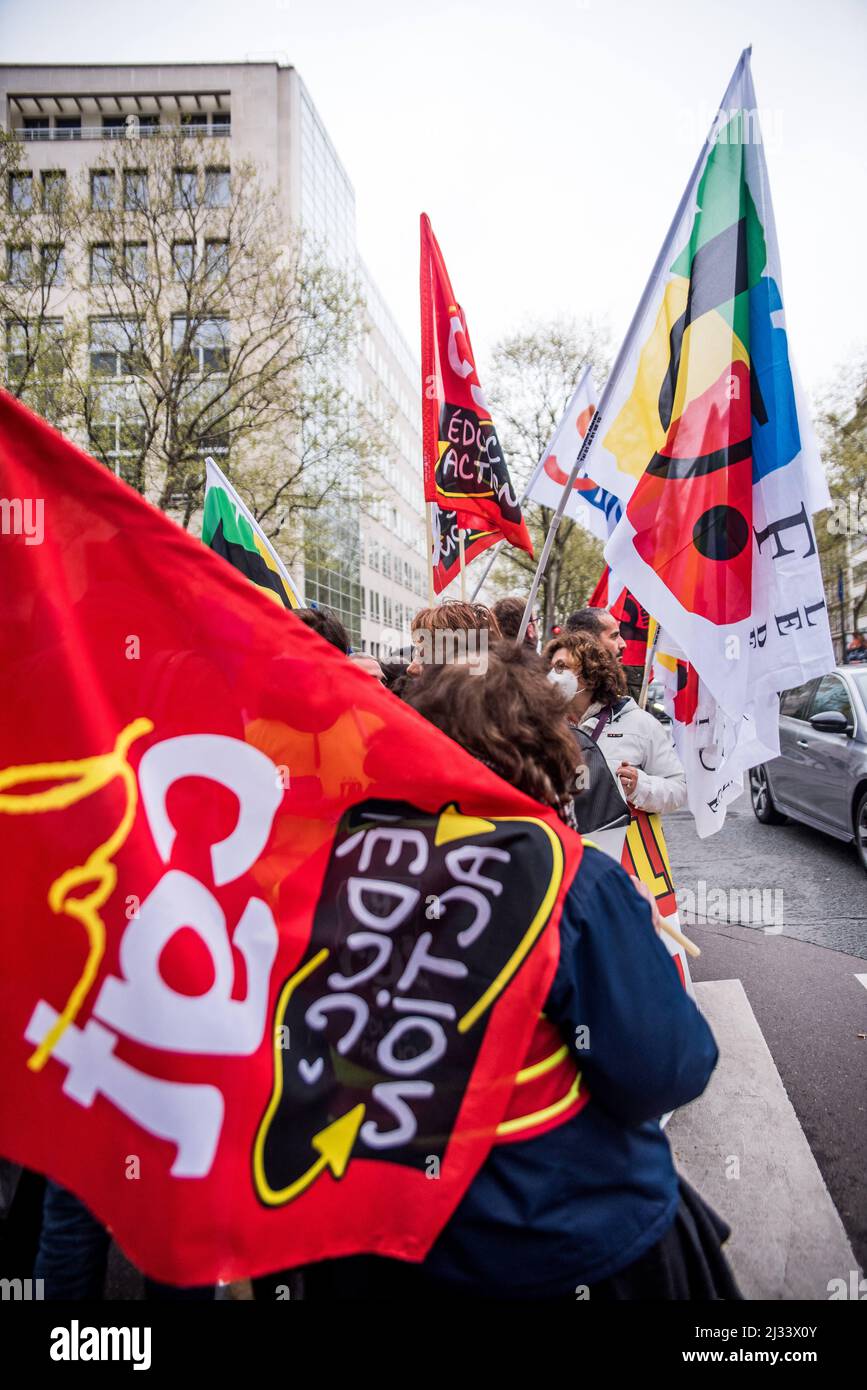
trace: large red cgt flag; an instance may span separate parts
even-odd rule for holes
[[[479,379],[463,310],[456,301],[444,260],[426,213],[420,219],[421,248],[420,283],[422,362],[422,406],[425,500],[457,514],[463,528],[480,531],[498,530],[511,544],[532,554],[532,545]]]
[[[0,940],[0,1153],[48,1174],[81,1196],[145,1273],[184,1285],[226,1280],[327,1256],[368,1251],[422,1259],[485,1158],[506,1109],[556,964],[558,916],[582,848],[552,815],[502,782],[97,464],[0,392]]]

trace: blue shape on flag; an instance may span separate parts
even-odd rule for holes
[[[752,436],[753,452],[752,479],[754,484],[773,471],[790,463],[800,451],[801,444],[794,389],[788,355],[786,330],[773,326],[772,314],[782,308],[782,300],[775,279],[765,276],[749,292],[749,320],[751,372],[757,383],[767,416],[764,423],[752,417]]]

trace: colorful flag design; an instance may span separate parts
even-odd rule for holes
[[[212,458],[206,461],[206,486],[202,533],[203,542],[230,563],[269,597],[289,608],[302,607],[298,589],[280,558],[247,507]]]
[[[44,540],[8,536],[0,549],[0,831],[0,1057],[0,1153],[56,1179],[81,1197],[145,1274],[184,1286],[232,1279],[360,1250],[421,1260],[459,1202],[505,1120],[557,962],[559,912],[580,859],[581,842],[551,813],[512,789],[293,618],[262,602],[242,577],[10,397],[0,392],[0,492],[44,500]],[[429,1181],[425,1156],[438,1158],[439,1178]],[[139,1157],[139,1179],[128,1181],[129,1154]]]
[[[532,555],[532,546],[486,399],[480,385],[464,313],[457,303],[440,249],[426,214],[421,215],[421,268],[422,402],[425,499],[448,512],[457,512],[465,529],[500,531],[507,541]]]

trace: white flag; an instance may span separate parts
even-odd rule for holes
[[[530,483],[527,493],[528,500],[555,510],[558,505],[572,465],[579,452],[596,407],[596,395],[589,369],[585,369]],[[574,483],[572,493],[566,505],[565,515],[584,525],[600,540],[607,541],[622,516],[622,506],[617,498],[596,484],[582,466]]]
[[[812,514],[829,500],[816,444],[790,359],[783,307],[779,254],[747,51],[742,55],[605,391],[584,467],[598,483],[621,498],[625,512],[606,548],[606,559],[641,604],[656,618],[698,673],[704,696],[726,720],[706,714],[721,761],[733,774],[778,752],[777,693],[832,669],[834,660]]]

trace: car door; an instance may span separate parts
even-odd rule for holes
[[[780,755],[767,765],[772,799],[779,809],[796,813],[809,808],[809,798],[805,790],[807,751],[802,745],[803,732],[807,725],[807,713],[820,678],[815,678],[802,685],[785,692],[781,697],[779,730],[780,734]]]
[[[796,735],[796,743],[804,759],[797,764],[799,778],[804,782],[799,794],[803,805],[809,808],[812,818],[839,832],[851,831],[850,810],[850,781],[849,770],[851,739],[845,732],[832,733],[814,729],[808,721],[816,714],[831,711],[841,712],[854,729],[855,719],[850,695],[842,676],[832,672],[821,678],[807,710],[807,721]]]

